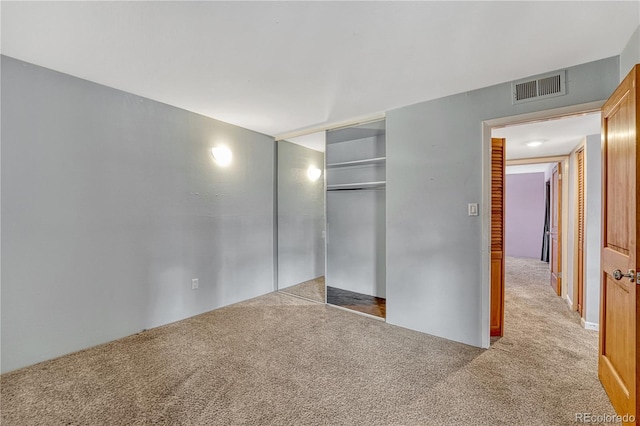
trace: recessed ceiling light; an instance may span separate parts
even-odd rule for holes
[[[541,145],[542,143],[542,141],[531,141],[525,144],[529,147],[536,147]]]

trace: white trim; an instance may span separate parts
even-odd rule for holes
[[[385,112],[381,113],[365,116],[345,121],[325,124],[280,134],[275,136],[276,141],[294,138],[296,137],[309,135],[311,134],[329,130],[333,130],[344,127],[350,127],[356,125],[364,124],[385,119],[386,115]]]
[[[327,191],[327,177],[326,179],[327,162],[326,151],[324,156],[323,154],[324,166],[324,171],[322,178],[324,182],[323,201],[323,207],[324,233],[323,237],[324,253],[324,263],[325,285],[325,290],[324,294],[325,298],[324,303],[327,304],[327,287],[330,281],[329,275],[328,262],[328,249],[329,241],[328,237],[329,235],[328,226]],[[325,149],[326,147],[326,137],[325,139]]]
[[[482,348],[489,348],[491,340],[490,333],[491,299],[491,244],[490,235],[491,213],[491,190],[490,186],[491,180],[491,126],[484,121],[482,124],[483,142],[482,149],[482,180],[483,184],[482,188],[481,207],[482,232],[481,243],[481,257],[482,265],[480,309],[481,315],[480,327],[481,345]]]
[[[588,330],[599,331],[599,324],[597,323],[588,322],[583,318],[581,318],[581,323],[582,327]]]
[[[601,107],[605,103],[605,100],[597,101],[553,109],[538,111],[514,116],[502,117],[484,121],[492,128],[498,128],[507,126],[546,121],[558,118],[563,118],[582,115],[586,113],[599,112]]]
[[[573,311],[573,303],[567,292],[567,294],[565,298],[567,304],[569,308],[569,309]]]
[[[554,163],[561,162],[569,158],[569,155],[557,155],[559,156],[541,157],[537,157],[520,159],[506,160],[506,166],[525,165],[547,163]]]

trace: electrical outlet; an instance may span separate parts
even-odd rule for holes
[[[192,290],[198,289],[199,285],[199,281],[198,278],[194,278],[193,280],[192,278],[192,287],[191,285]]]

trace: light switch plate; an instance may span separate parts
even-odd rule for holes
[[[469,203],[468,206],[468,215],[471,216],[478,216],[478,203]]]

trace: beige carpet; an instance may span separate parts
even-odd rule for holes
[[[314,301],[322,303],[325,303],[325,277],[323,276],[295,285],[285,288],[280,291]]]
[[[506,315],[506,335],[486,351],[396,327],[379,321],[281,293],[274,293],[61,358],[0,376],[2,425],[241,425],[573,425],[575,412],[614,413],[596,376],[597,333],[579,328],[577,316],[568,311],[563,301],[553,295],[547,283],[546,263],[509,258]]]

